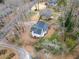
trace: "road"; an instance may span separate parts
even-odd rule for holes
[[[3,42],[0,42],[0,46],[13,49],[16,51],[17,51],[19,58],[20,59],[32,59],[31,55],[27,52],[24,48],[15,46],[16,45],[7,44]]]

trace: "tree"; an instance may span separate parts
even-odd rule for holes
[[[55,11],[59,11],[57,12],[65,10],[68,2],[67,0],[57,0],[57,5],[54,7]]]
[[[58,6],[63,6],[61,5],[66,6],[67,4],[67,0],[58,0],[57,3]]]
[[[10,53],[6,58],[6,59],[10,59],[14,57],[16,54],[14,53]]]
[[[64,27],[66,28],[66,32],[69,32],[73,30],[73,26],[74,22],[72,20],[73,15],[72,14],[72,8],[67,14],[66,18],[65,19]]]
[[[64,15],[63,15],[59,18],[60,22],[60,28],[61,26],[60,30],[62,31],[59,31],[63,34],[59,35],[63,38],[61,39],[64,40],[64,41],[71,51],[72,48],[72,50],[76,47],[77,43],[78,45],[77,38],[76,32],[78,35],[79,30],[78,23],[77,23],[79,20],[78,15],[77,17],[77,12],[76,12],[78,7],[76,7],[76,4],[75,6],[73,2],[72,5],[69,7],[70,8],[64,11]]]
[[[61,33],[62,39],[62,40],[66,40],[66,34],[71,32],[73,29],[74,24],[73,26],[74,21],[73,23],[72,18],[73,17],[72,14],[72,9],[71,9],[67,11],[65,11],[64,17],[63,15],[59,18],[60,26],[60,31],[62,34]]]
[[[4,0],[0,0],[0,3],[4,3]]]
[[[1,50],[0,51],[0,55],[6,54],[7,50],[5,49]]]

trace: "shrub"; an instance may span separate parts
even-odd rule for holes
[[[58,40],[59,38],[58,34],[57,33],[53,34],[50,38],[43,38],[38,41],[34,46],[37,51],[40,51],[42,49],[46,49],[46,51],[51,53],[54,54],[60,54],[63,50],[63,44]]]
[[[5,49],[4,50],[0,50],[0,55],[4,54],[8,51]]]
[[[69,50],[73,50],[75,46],[77,43],[75,39],[71,38],[67,38],[65,42],[67,46],[67,47]]]
[[[15,53],[13,53],[9,54],[6,58],[6,59],[10,59],[15,56]]]

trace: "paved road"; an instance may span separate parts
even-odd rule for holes
[[[0,46],[13,49],[16,50],[19,56],[19,59],[32,59],[31,55],[23,48],[15,46],[16,45],[7,44],[3,42],[0,42]]]

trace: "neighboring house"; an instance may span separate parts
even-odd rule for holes
[[[46,24],[46,23],[42,21],[38,21],[36,24],[35,23],[31,29],[31,33],[33,37],[42,37],[47,33],[48,29],[48,24]]]
[[[45,9],[40,11],[40,15],[42,18],[43,19],[47,19],[51,17],[52,15],[52,11],[49,9]]]
[[[57,0],[49,0],[47,4],[50,6],[56,6],[57,4]]]

